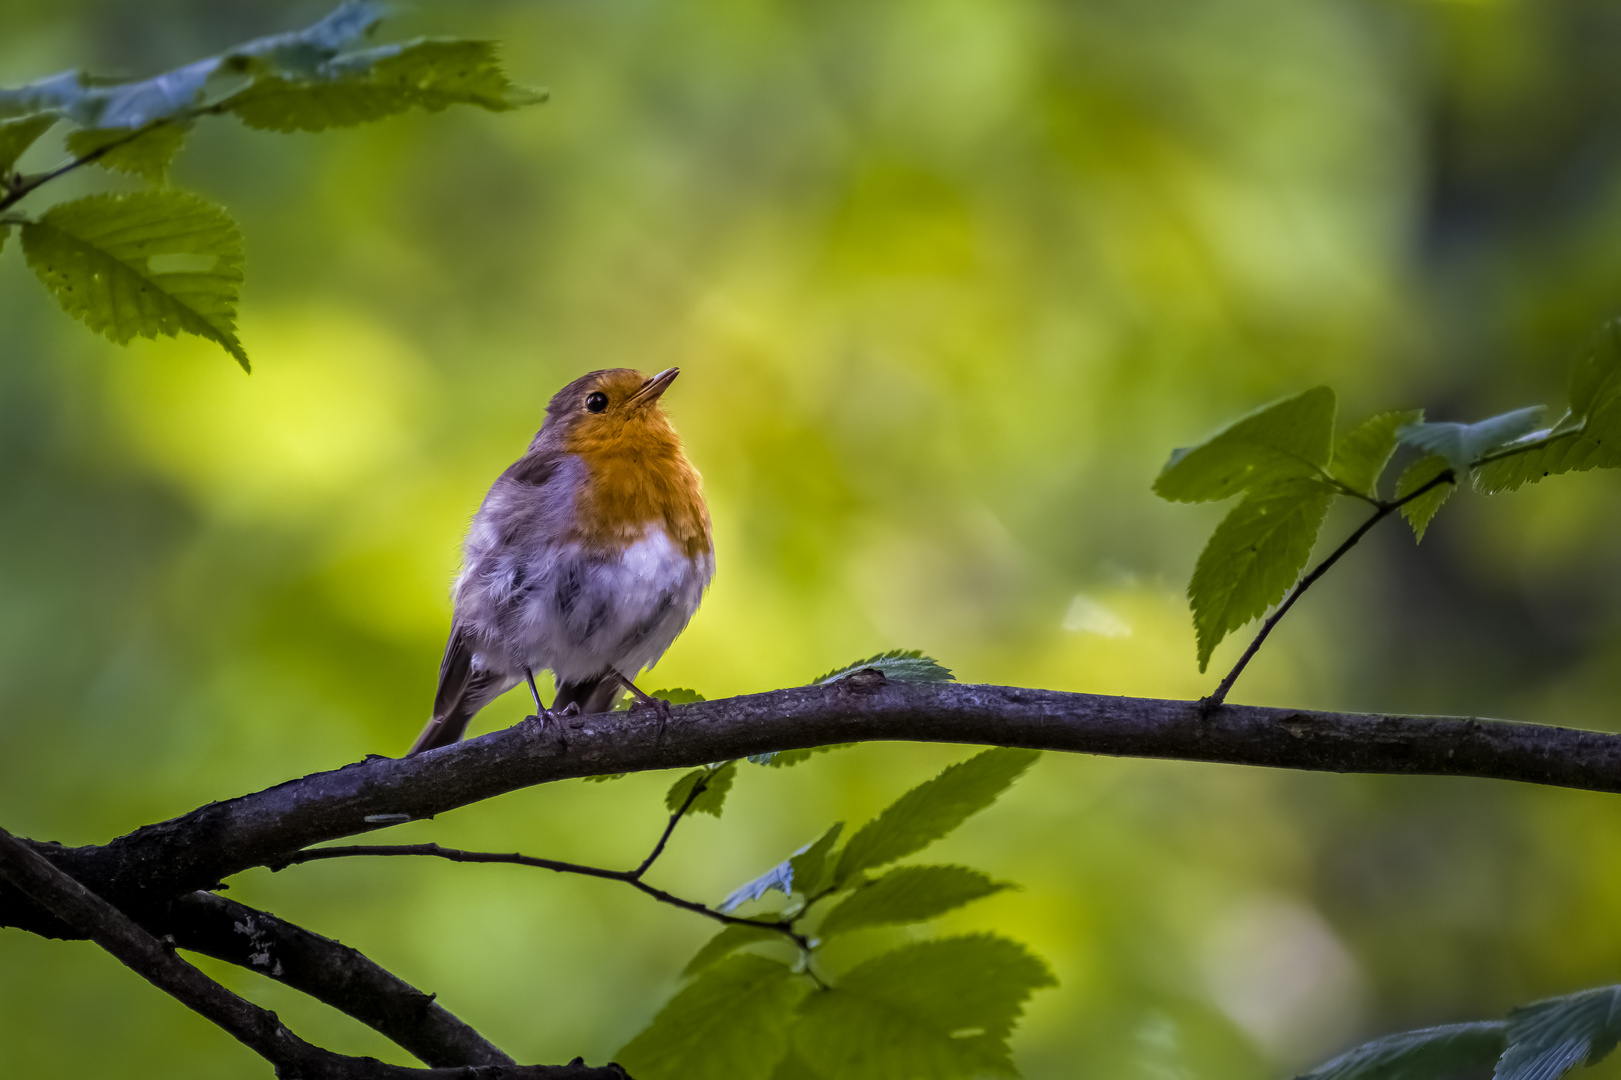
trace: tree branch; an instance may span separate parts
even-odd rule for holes
[[[566,747],[533,719],[468,742],[406,759],[375,758],[209,806],[98,846],[68,849],[40,843],[35,849],[100,895],[134,913],[252,867],[278,864],[303,847],[381,828],[385,822],[425,818],[522,787],[590,775],[692,766],[747,755],[847,742],[893,740],[1002,745],[1095,754],[1216,762],[1319,771],[1472,776],[1609,792],[1621,792],[1621,736],[1540,725],[1461,718],[1371,715],[1230,705],[1205,713],[1198,702],[1116,697],[984,685],[895,683],[869,669],[830,684],[672,707],[667,725],[649,708],[572,718]],[[0,922],[62,937],[60,923],[12,891],[0,889]]]
[[[244,967],[286,984],[367,1024],[431,1066],[514,1064],[511,1058],[437,1003],[434,998],[398,978],[356,950],[261,911],[211,893],[195,892],[179,898],[146,927],[157,935],[171,937],[176,946]]]
[[[332,1053],[298,1038],[273,1014],[234,994],[179,957],[174,950],[6,831],[0,828],[0,877],[155,985],[216,1024],[276,1067],[277,1075],[305,1080],[485,1080],[606,1080],[625,1077],[617,1067],[595,1069],[584,1066],[493,1066],[422,1070],[390,1065],[370,1058],[355,1058]]]

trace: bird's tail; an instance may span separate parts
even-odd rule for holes
[[[512,685],[488,671],[474,671],[472,664],[473,649],[469,637],[454,626],[442,664],[432,717],[407,754],[411,756],[455,743],[461,739],[471,718],[490,700]]]
[[[465,697],[458,700],[449,711],[443,714],[435,713],[408,752],[407,756],[413,756],[427,751],[454,744],[461,739],[469,722],[482,702],[467,702]]]

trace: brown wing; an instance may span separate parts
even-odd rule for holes
[[[459,626],[453,625],[441,668],[432,717],[406,756],[450,745],[460,740],[471,718],[487,700],[487,690],[494,677],[488,672],[473,672],[471,665],[473,651],[471,641]]]

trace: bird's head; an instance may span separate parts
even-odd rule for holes
[[[654,453],[666,448],[679,449],[679,443],[659,400],[680,372],[673,366],[649,378],[632,369],[609,369],[591,372],[567,385],[551,399],[543,427],[535,442],[555,440],[565,452],[589,456],[600,453]]]

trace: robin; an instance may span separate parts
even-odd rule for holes
[[[458,742],[474,714],[492,699],[526,680],[540,715],[607,712],[623,689],[651,702],[631,681],[661,657],[695,613],[715,568],[709,518],[696,473],[659,402],[680,371],[670,368],[650,378],[628,368],[594,371],[570,383],[550,400],[542,426],[525,454],[497,479],[474,516],[464,545],[463,568],[453,588],[454,613],[430,721],[409,752],[413,755]],[[551,670],[557,691],[550,713],[542,707],[534,673]]]

